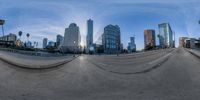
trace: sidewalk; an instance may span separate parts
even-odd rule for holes
[[[15,53],[8,52],[2,51],[0,51],[0,60],[1,60],[9,64],[20,67],[32,69],[42,69],[56,67],[60,65],[62,65],[66,63],[71,61],[77,57],[73,57],[73,55],[64,56],[56,57],[46,57],[34,56],[26,55]]]
[[[190,53],[199,58],[200,58],[200,50],[192,49],[187,49]]]

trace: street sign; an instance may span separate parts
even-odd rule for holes
[[[5,20],[0,19],[0,25],[3,25],[5,22]]]

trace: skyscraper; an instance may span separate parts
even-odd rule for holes
[[[17,39],[17,38],[16,34],[14,34],[10,33],[10,34],[0,37],[0,40],[5,41],[11,41],[15,42]]]
[[[111,53],[109,54],[114,53],[119,53],[121,45],[121,35],[119,26],[117,25],[113,26],[115,25],[109,25],[104,28],[104,32],[102,36],[102,42],[105,54],[106,53]]]
[[[79,28],[75,23],[71,23],[68,28],[65,29],[64,40],[62,46],[62,51],[65,52],[79,52],[80,50],[80,46],[81,38],[79,30]]]
[[[57,35],[56,42],[56,46],[60,46],[63,40],[63,36],[59,35]]]
[[[86,38],[87,46],[87,51],[88,53],[90,49],[93,45],[93,20],[89,19],[88,21],[87,19],[87,34]]]
[[[127,48],[129,52],[135,52],[136,50],[135,37],[130,37],[130,42],[128,44],[128,48]]]
[[[47,46],[48,39],[46,38],[44,38],[43,41],[43,48],[46,48]]]
[[[12,46],[17,45],[17,36],[15,34],[9,33],[11,34],[5,35],[0,37],[0,46]]]
[[[144,48],[145,50],[152,49],[156,46],[156,41],[155,34],[155,30],[149,29],[147,30],[145,30],[144,33]]]
[[[159,36],[158,34],[159,38],[160,46],[163,48],[169,47],[173,47],[174,43],[173,42],[173,33],[171,28],[169,24],[170,23],[163,23],[158,25],[159,29]]]

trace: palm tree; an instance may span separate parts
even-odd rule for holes
[[[30,34],[28,33],[26,35],[27,37],[28,42],[29,40]]]
[[[36,42],[36,49],[38,45],[38,42]]]
[[[36,41],[34,41],[34,48],[36,44]]]
[[[23,31],[19,31],[18,34],[21,40],[22,32]]]

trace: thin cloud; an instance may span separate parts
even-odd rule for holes
[[[142,0],[138,1],[128,0],[85,0],[84,2],[80,0],[15,0],[17,1],[9,0],[0,1],[0,10],[3,19],[7,19],[5,27],[8,33],[16,33],[21,30],[25,32],[33,33],[31,39],[34,41],[39,41],[42,45],[42,38],[47,37],[51,40],[55,40],[57,34],[64,35],[64,30],[68,27],[70,23],[76,23],[80,28],[80,32],[82,37],[81,42],[83,46],[86,42],[86,36],[87,30],[86,21],[90,18],[94,20],[94,40],[97,44],[101,42],[101,36],[103,32],[103,28],[108,24],[118,24],[121,28],[123,36],[122,40],[124,44],[124,47],[126,47],[129,40],[130,35],[135,33],[138,46],[139,50],[143,48],[142,37],[143,39],[143,30],[148,27],[144,25],[148,24],[155,25],[148,28],[155,28],[157,31],[157,24],[164,22],[169,22],[179,37],[180,36],[186,33],[186,34],[190,33],[191,36],[197,36],[199,32],[197,23],[200,13],[198,5],[199,5],[199,1],[195,0],[172,0],[168,1],[158,0]],[[143,26],[139,26],[135,24],[133,24],[139,20]],[[152,16],[160,19],[147,20]],[[142,16],[146,16],[146,19],[138,19]],[[186,25],[180,25],[180,22],[184,22]],[[133,30],[131,27],[140,27]],[[154,16],[161,16],[160,18]],[[186,28],[187,32],[184,32]]]

